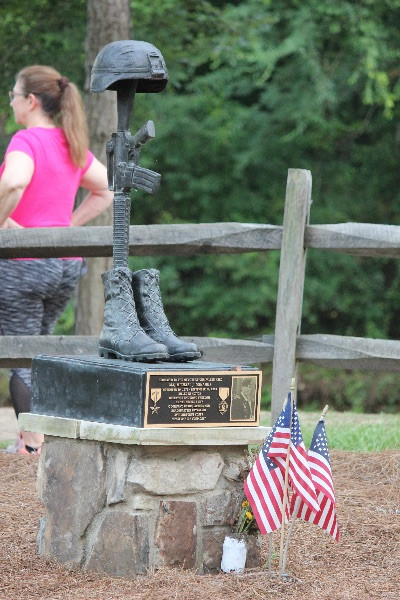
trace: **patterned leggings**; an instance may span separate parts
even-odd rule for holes
[[[81,270],[82,261],[57,259],[49,259],[25,260],[0,259],[0,335],[47,335],[52,333],[58,319],[66,307],[74,292]],[[30,391],[31,384],[31,369],[27,368],[11,368],[12,377],[17,376]],[[20,412],[20,401],[15,397],[15,390],[22,386],[10,386],[11,396],[16,412]]]

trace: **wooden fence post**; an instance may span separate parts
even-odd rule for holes
[[[285,203],[277,301],[272,379],[272,395],[271,418],[273,424],[281,411],[283,403],[291,387],[291,379],[296,376],[297,367],[296,360],[296,338],[300,332],[306,253],[304,241],[305,227],[309,220],[311,200],[312,177],[310,171],[299,169],[289,169],[288,174]]]

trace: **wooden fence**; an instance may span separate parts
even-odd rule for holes
[[[283,226],[231,223],[130,226],[130,254],[138,256],[218,254],[281,250],[275,332],[274,336],[263,335],[256,340],[238,340],[190,337],[185,339],[196,341],[203,351],[203,360],[241,364],[273,363],[272,384],[272,417],[274,421],[279,412],[299,362],[305,362],[332,367],[352,368],[382,371],[400,371],[400,342],[320,334],[303,336],[300,331],[306,254],[308,248],[317,248],[361,256],[382,257],[400,257],[400,226],[352,223],[329,225],[308,225],[311,202],[311,172],[291,168],[288,173]],[[112,227],[67,228],[0,230],[0,258],[66,256],[112,256]],[[97,354],[97,336],[2,336],[0,340],[0,367],[29,366],[34,355]]]

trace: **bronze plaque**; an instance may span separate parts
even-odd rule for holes
[[[261,371],[254,370],[230,371],[186,371],[147,372],[147,377],[144,422],[144,427],[206,427],[229,426],[259,426],[261,391]]]

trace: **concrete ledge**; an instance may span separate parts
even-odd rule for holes
[[[40,415],[33,413],[20,413],[18,419],[19,426],[23,430],[38,433],[42,433],[65,438],[75,439],[79,438],[80,421],[75,419],[60,418],[56,417]]]
[[[148,428],[148,429],[87,421],[29,413],[20,413],[19,418],[19,424],[22,430],[58,437],[133,445],[163,445],[174,446],[185,445],[192,446],[197,445],[204,446],[262,444],[265,440],[270,431],[270,427],[244,427],[186,428]]]

